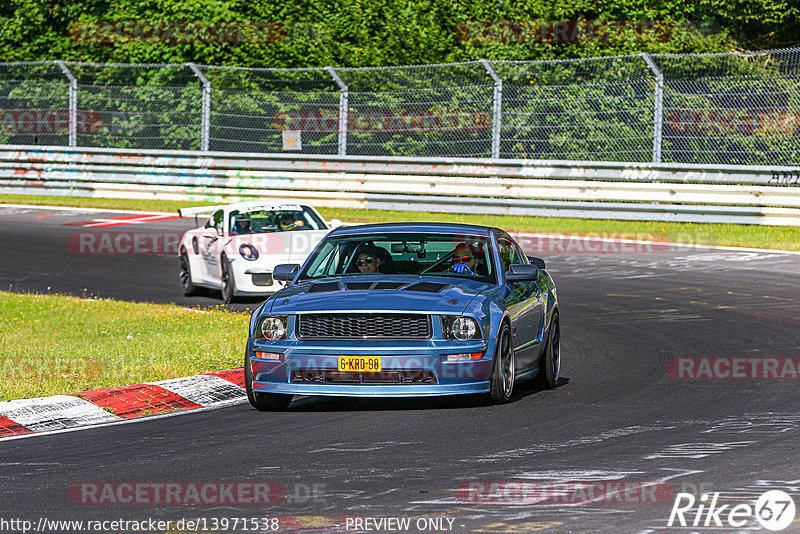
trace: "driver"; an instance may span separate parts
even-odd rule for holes
[[[378,273],[380,272],[379,268],[382,263],[377,250],[370,247],[362,247],[356,258],[356,265],[361,273]]]
[[[249,216],[238,216],[235,223],[231,229],[231,234],[234,235],[251,234],[251,222]]]
[[[456,246],[454,253],[452,271],[458,274],[468,274],[477,276],[478,254],[478,249],[463,242]]]
[[[288,231],[296,229],[305,226],[305,222],[301,219],[295,218],[292,214],[288,213],[283,213],[278,217],[279,226],[282,231]]]

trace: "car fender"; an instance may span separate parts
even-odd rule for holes
[[[249,332],[248,349],[251,345],[250,341],[251,342],[255,335],[256,324],[260,314],[261,314],[265,307],[269,305],[271,307],[270,299],[267,299],[256,307],[251,314],[249,322]]]
[[[196,245],[199,232],[203,229],[196,229],[184,233],[178,246],[178,255],[182,249],[186,249],[187,258],[189,262],[191,277],[193,283],[208,286],[209,281],[206,277],[206,269],[201,252],[194,247],[193,240]]]
[[[554,313],[558,308],[557,290],[554,281],[548,272],[542,269],[540,277],[539,284],[541,293],[546,295],[546,301],[545,320],[546,328],[548,328],[552,319]]]
[[[196,241],[202,230],[202,228],[197,228],[184,233],[181,238],[178,245],[178,253],[181,247],[185,247],[189,255],[195,255],[199,253],[199,248],[195,248],[193,245],[193,239],[196,244],[198,242]]]
[[[464,310],[463,315],[472,317],[477,319],[481,326],[484,338],[487,343],[487,355],[494,359],[496,340],[502,324],[504,320],[509,319],[509,314],[507,309],[499,304],[497,297],[498,288],[485,291],[473,298]]]

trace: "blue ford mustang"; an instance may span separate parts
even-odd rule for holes
[[[510,401],[516,380],[533,377],[543,389],[556,387],[560,366],[560,331],[556,288],[541,259],[526,257],[515,241],[502,229],[479,226],[437,223],[396,223],[344,227],[330,232],[302,265],[278,265],[272,277],[290,283],[257,307],[251,317],[244,365],[247,394],[252,405],[259,410],[286,409],[295,394],[392,397],[479,394],[498,404]]]

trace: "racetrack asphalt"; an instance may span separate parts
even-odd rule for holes
[[[412,519],[410,531],[447,532],[729,532],[737,529],[702,525],[675,530],[666,526],[677,493],[719,494],[719,503],[752,505],[762,492],[778,488],[792,496],[800,509],[800,382],[796,379],[694,379],[674,375],[675,358],[737,358],[750,366],[754,360],[800,357],[800,256],[777,253],[661,247],[616,253],[530,251],[545,258],[558,286],[562,327],[563,380],[557,390],[541,391],[520,385],[512,404],[483,407],[470,398],[396,400],[301,398],[284,413],[258,413],[248,405],[0,442],[0,519],[53,520],[169,520],[196,519],[247,518],[278,518],[279,532],[362,532],[353,519],[398,517]],[[67,224],[99,218],[97,213],[21,208],[0,208],[0,289],[47,291],[123,299],[207,306],[221,302],[210,297],[185,298],[180,292],[176,257],[150,254],[87,254],[70,247],[76,232],[130,231],[179,233],[193,226],[193,221],[175,220],[92,230]],[[102,482],[159,483],[276,483],[287,490],[287,498],[272,504],[225,503],[221,504],[88,504],[78,489],[103,487]],[[642,491],[621,492],[619,482],[635,488],[657,482],[659,498]],[[510,494],[510,482],[527,482],[528,495]],[[555,485],[560,492],[540,500],[535,492]],[[800,515],[784,532],[800,532]],[[740,530],[759,530],[761,525],[753,520]],[[255,301],[232,305],[238,309],[253,308]],[[241,526],[216,531],[254,532]]]

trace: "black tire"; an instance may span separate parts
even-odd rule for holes
[[[221,293],[223,302],[227,304],[232,302],[234,300],[235,288],[235,281],[227,257],[223,255],[220,259],[221,273]]]
[[[557,310],[553,315],[548,333],[548,338],[547,345],[541,357],[540,364],[540,370],[536,378],[536,386],[542,389],[552,389],[556,388],[559,380],[561,362],[560,343],[560,324]]]
[[[252,387],[253,376],[252,369],[250,365],[249,356],[246,355],[244,364],[245,386],[247,397],[251,405],[259,411],[280,411],[286,409],[292,401],[293,395],[255,392]]]
[[[487,395],[487,400],[492,403],[497,404],[504,404],[509,402],[513,394],[515,377],[515,360],[512,340],[508,324],[503,323],[498,333],[495,353],[490,380],[491,390]]]
[[[198,287],[193,284],[191,273],[191,265],[185,247],[181,247],[179,256],[180,260],[180,280],[182,289],[185,296],[193,296],[198,294]]]

